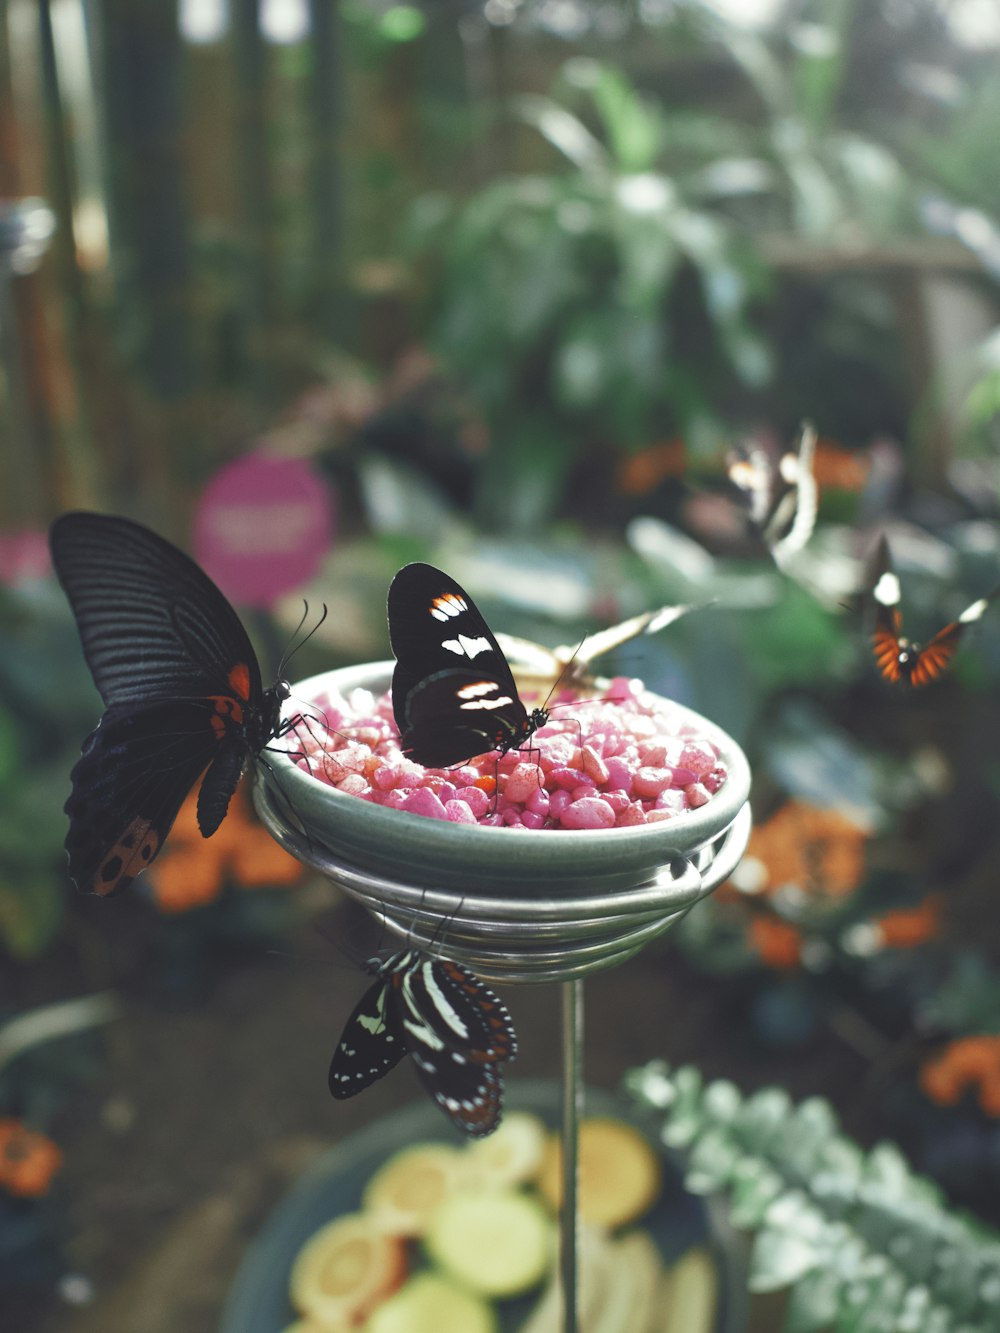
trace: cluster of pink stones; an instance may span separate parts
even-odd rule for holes
[[[316,699],[307,711],[311,723],[297,729],[304,753],[299,762],[308,772],[345,793],[391,808],[458,823],[533,829],[605,829],[666,821],[708,802],[728,776],[713,744],[664,700],[646,691],[640,681],[619,677],[598,700],[568,700],[520,751],[510,751],[499,759],[493,750],[450,769],[424,768],[401,753],[389,694],[378,698],[359,688],[345,698],[331,693]]]

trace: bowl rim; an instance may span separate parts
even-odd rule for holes
[[[725,730],[691,708],[668,699],[667,703],[708,736],[727,765],[727,782],[702,806],[674,818],[649,825],[583,830],[547,829],[532,830],[526,838],[505,827],[458,824],[374,804],[340,791],[303,770],[293,758],[282,750],[267,750],[267,762],[258,766],[259,777],[269,787],[277,781],[277,772],[294,784],[291,803],[295,805],[295,795],[308,798],[309,812],[297,811],[313,833],[322,833],[313,811],[323,807],[332,816],[331,827],[354,810],[357,820],[374,829],[383,827],[394,840],[410,832],[423,845],[446,841],[452,852],[484,853],[487,859],[501,848],[559,848],[568,859],[601,849],[622,853],[658,846],[665,860],[702,846],[727,829],[749,797],[751,775],[748,761],[740,746]],[[290,698],[283,704],[282,719],[292,717],[325,690],[334,689],[346,694],[359,687],[377,695],[388,688],[396,662],[390,659],[331,669],[292,683]]]

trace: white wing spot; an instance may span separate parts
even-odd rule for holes
[[[896,607],[900,601],[900,586],[898,578],[892,571],[886,571],[880,577],[873,590],[873,597],[882,605],[888,607]]]
[[[446,594],[434,599],[429,609],[432,616],[441,621],[446,621],[461,614],[468,609],[467,604],[463,599],[454,594]]]
[[[958,621],[963,624],[967,624],[978,620],[983,614],[987,608],[988,604],[988,600],[984,598],[976,601],[961,614]]]

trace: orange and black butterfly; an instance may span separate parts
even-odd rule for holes
[[[235,610],[215,584],[193,560],[151,530],[122,517],[75,511],[61,516],[51,527],[50,544],[55,570],[73,609],[87,662],[106,708],[98,726],[88,737],[71,775],[72,791],[65,808],[70,820],[66,843],[70,876],[79,888],[105,896],[127,887],[156,858],[186,796],[201,776],[196,812],[200,831],[207,838],[220,826],[245,766],[272,740],[295,724],[280,721],[280,709],[290,690],[283,680],[264,690],[257,658]]]
[[[949,666],[966,628],[979,621],[991,602],[1000,596],[1000,586],[987,596],[974,601],[957,619],[944,627],[923,646],[905,637],[902,632],[903,622],[900,607],[900,583],[892,565],[888,544],[884,536],[880,540],[875,559],[871,595],[874,604],[875,624],[872,638],[875,661],[883,677],[892,684],[901,683],[915,687],[926,685],[940,676]]]

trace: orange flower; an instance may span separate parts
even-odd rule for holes
[[[934,1058],[925,1062],[920,1071],[919,1082],[922,1089],[929,1098],[940,1105],[954,1106],[973,1087],[978,1091],[977,1099],[982,1110],[990,1116],[1000,1117],[1000,1036],[981,1035],[962,1038],[950,1043]]]
[[[939,930],[943,904],[940,895],[931,895],[915,908],[895,910],[873,920],[880,933],[882,945],[888,948],[912,948],[935,936]]]
[[[44,1135],[29,1129],[19,1120],[12,1118],[0,1119],[0,1186],[15,1196],[27,1198],[41,1197],[49,1192],[52,1179],[62,1164],[62,1153],[58,1146]]]
[[[749,935],[750,941],[766,965],[778,969],[790,969],[800,965],[803,937],[797,928],[785,922],[769,916],[755,915],[749,925]]]
[[[813,466],[814,475],[818,486],[822,489],[830,488],[856,492],[862,491],[867,483],[871,468],[871,458],[867,453],[844,448],[828,440],[820,440],[816,447]]]
[[[617,483],[620,493],[628,495],[642,495],[653,491],[667,478],[681,476],[685,471],[686,455],[684,441],[678,438],[653,444],[625,460],[618,469]]]
[[[864,870],[864,850],[868,835],[858,825],[836,810],[819,808],[797,800],[789,800],[772,817],[752,830],[745,860],[744,874],[758,874],[760,890],[769,894],[787,885],[793,885],[814,898],[840,899],[850,895],[858,886]],[[739,871],[734,878],[740,883]]]
[[[303,873],[302,866],[273,840],[253,814],[248,795],[248,786],[244,780],[234,794],[227,816],[209,840],[202,837],[197,822],[197,793],[192,791],[182,806],[172,830],[167,848],[148,873],[159,909],[168,913],[185,911],[214,901],[229,878],[244,888],[288,886],[296,883]]]

